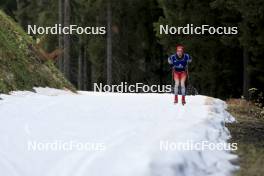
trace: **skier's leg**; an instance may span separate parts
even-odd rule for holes
[[[174,72],[174,82],[175,80],[174,93],[175,97],[174,98],[174,103],[178,103],[178,89],[180,82],[180,78],[178,73],[176,72]]]
[[[187,75],[186,72],[183,72],[181,75],[180,85],[181,85],[182,100],[182,104],[184,105],[186,103],[185,98],[186,91],[185,84]]]
[[[178,95],[178,90],[180,82],[178,78],[177,80],[175,80],[174,93],[176,95]]]

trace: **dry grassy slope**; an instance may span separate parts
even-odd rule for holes
[[[264,176],[264,113],[264,109],[256,106],[252,103],[242,100],[238,99],[228,100],[228,109],[231,114],[235,117],[237,121],[236,123],[228,124],[228,127],[232,135],[231,142],[235,142],[238,143],[238,151],[236,152],[239,156],[239,164],[241,168],[234,176]]]
[[[28,46],[34,42],[32,38],[26,34],[18,24],[17,24],[9,17],[0,10],[0,93],[7,93],[13,90],[31,90],[35,86],[49,87],[58,88],[66,88],[74,91],[74,88],[63,76],[56,68],[51,62],[42,63],[29,49]]]

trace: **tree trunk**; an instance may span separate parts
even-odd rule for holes
[[[86,83],[87,87],[87,90],[92,90],[92,75],[93,77],[92,72],[92,67],[93,69],[92,64],[92,63],[89,59],[87,54],[87,50],[85,50],[85,56],[87,57],[85,57],[87,64],[86,63],[87,67],[87,73],[86,71],[87,79],[87,85]]]
[[[243,95],[246,99],[247,101],[249,97],[248,89],[249,91],[249,75],[248,68],[249,54],[246,48],[244,46],[243,51]]]
[[[87,90],[87,61],[88,57],[87,59],[86,47],[84,45],[83,48],[83,74],[82,72],[83,78],[83,90]]]
[[[22,7],[21,0],[16,0],[17,10],[21,10]]]
[[[163,61],[165,60],[163,55],[159,55],[159,84],[162,85],[163,83],[163,81],[164,77],[163,79],[164,72],[163,66],[164,67]],[[160,50],[160,53],[162,53],[162,50]]]
[[[70,35],[64,35],[64,74],[67,79],[70,80]],[[69,26],[70,24],[70,0],[64,0],[64,26]]]
[[[78,65],[78,89],[81,90],[83,89],[83,63],[84,65],[83,60],[83,56],[84,58],[83,53],[83,46],[82,42],[79,42],[79,50]]]
[[[24,20],[27,20],[23,18],[23,12],[25,11],[22,11],[24,2],[24,0],[16,0],[17,9],[17,13],[18,12],[16,16],[19,24],[24,28],[25,27],[27,22]]]
[[[58,3],[59,9],[58,8],[59,20],[59,25],[60,23],[63,27],[64,23],[63,21],[64,13],[64,4],[63,0],[59,0],[59,5]],[[58,59],[59,59],[59,63],[58,63],[60,71],[63,72],[64,72],[63,54],[61,55],[60,55]],[[63,35],[61,34],[59,34],[59,47],[60,49],[64,48],[63,39]]]
[[[111,25],[112,21],[112,16],[111,7],[111,3],[109,0],[107,3],[107,84],[110,85],[112,84],[112,32],[111,28],[112,24]]]

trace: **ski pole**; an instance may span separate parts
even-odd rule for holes
[[[190,81],[189,76],[189,72],[188,67],[187,65],[187,72],[188,84]]]

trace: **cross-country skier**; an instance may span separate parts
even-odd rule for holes
[[[168,58],[168,62],[171,66],[172,68],[172,72],[175,83],[174,92],[175,96],[174,101],[174,103],[178,103],[178,90],[179,86],[181,86],[182,102],[183,105],[186,104],[185,95],[185,82],[188,75],[187,74],[187,70],[188,62],[189,64],[192,60],[189,54],[185,53],[184,51],[184,47],[181,45],[177,45],[176,48],[176,53],[172,55]]]

